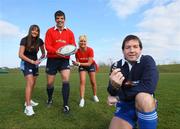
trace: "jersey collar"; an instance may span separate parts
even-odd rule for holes
[[[122,60],[122,67],[126,62],[128,64],[129,68],[130,71],[132,67],[132,65],[128,62],[130,61],[127,61],[124,57]],[[140,63],[140,60],[142,56],[142,54],[141,54],[136,61],[138,63]]]
[[[57,26],[54,26],[54,30],[58,30]],[[67,30],[67,28],[68,27],[64,26],[63,30]]]

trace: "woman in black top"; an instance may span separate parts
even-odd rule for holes
[[[32,92],[34,88],[38,74],[38,65],[40,64],[40,60],[38,60],[37,54],[40,48],[42,54],[40,58],[41,59],[45,57],[45,53],[44,44],[43,40],[39,38],[40,34],[40,29],[38,25],[31,25],[29,29],[29,32],[27,36],[21,39],[19,51],[19,56],[21,59],[21,67],[20,67],[24,75],[26,81],[25,98],[25,103],[26,109],[25,107],[24,113],[29,116],[33,115],[34,113],[32,105],[33,106],[37,106],[39,104],[31,100],[32,94]]]

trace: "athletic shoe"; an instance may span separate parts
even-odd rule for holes
[[[80,101],[79,105],[80,107],[84,107],[85,101],[83,97]]]
[[[32,100],[30,100],[30,105],[32,106],[36,106],[40,103],[35,102]],[[24,105],[27,106],[26,101]]]
[[[32,106],[36,106],[40,103],[35,102],[32,100],[30,101],[31,105]]]
[[[35,115],[35,113],[32,106],[26,106],[24,112],[27,116],[32,116],[34,113]]]
[[[53,102],[52,98],[51,100],[47,100],[47,104],[46,102],[48,108],[52,106]]]
[[[95,102],[99,102],[99,100],[97,96],[93,96],[93,98]]]
[[[64,106],[63,111],[65,113],[69,113],[70,109],[69,106],[65,105],[67,106]]]

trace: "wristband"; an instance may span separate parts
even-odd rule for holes
[[[80,66],[81,65],[79,61],[78,66]]]

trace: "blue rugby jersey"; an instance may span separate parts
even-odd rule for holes
[[[117,96],[121,99],[119,100],[128,101],[134,100],[136,95],[140,92],[146,92],[144,93],[154,94],[158,82],[159,76],[158,71],[154,60],[151,56],[147,55],[142,55],[139,60],[131,67],[132,66],[128,64],[127,61],[123,62],[123,59],[120,60],[112,65],[111,68],[110,73],[111,73],[113,68],[120,68],[122,73],[125,78],[125,82],[127,80],[129,80],[135,83],[134,84],[132,87],[128,87],[123,84],[119,89],[115,89],[111,84],[109,80],[108,88],[107,89],[110,95],[115,96]]]

